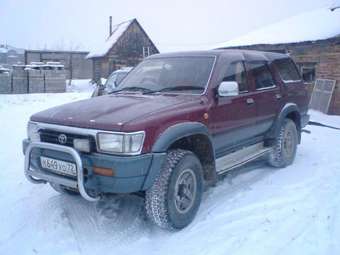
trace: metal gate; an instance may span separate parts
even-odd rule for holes
[[[334,80],[322,79],[317,79],[313,90],[309,106],[310,109],[313,109],[327,114],[332,97],[332,96],[335,86],[336,81]]]

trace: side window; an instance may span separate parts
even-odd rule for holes
[[[295,65],[291,59],[287,58],[284,59],[276,60],[275,63],[277,67],[282,80],[286,82],[302,80]]]
[[[275,83],[271,73],[268,66],[265,62],[248,62],[247,65],[248,68],[251,72],[255,81],[256,88],[257,90],[262,89],[269,88],[275,86]]]
[[[245,70],[244,63],[240,61],[239,62],[235,62],[230,64],[227,69],[223,79],[223,81],[236,81],[239,85],[239,91],[242,92],[247,92],[248,90],[246,72]]]

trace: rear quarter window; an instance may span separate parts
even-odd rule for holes
[[[277,60],[275,62],[276,65],[281,78],[284,82],[287,82],[300,81],[301,79],[300,75],[295,65],[291,59],[287,58],[283,59]]]

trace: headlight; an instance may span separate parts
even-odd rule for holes
[[[40,140],[39,128],[37,124],[32,122],[28,122],[27,129],[27,137],[28,137],[30,141],[35,142],[39,142]]]
[[[143,144],[144,138],[144,132],[142,131],[143,132],[115,134],[111,133],[98,133],[98,140],[99,150],[105,152],[111,153],[134,154],[138,154],[141,152]]]

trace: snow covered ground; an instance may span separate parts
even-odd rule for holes
[[[215,255],[224,254],[340,254],[340,132],[332,129],[314,126],[307,127],[311,134],[303,134],[303,140],[299,148],[295,163],[291,166],[280,170],[269,168],[261,162],[254,163],[229,175],[215,187],[206,192],[201,207],[195,220],[190,226],[179,232],[171,233],[160,230],[146,221],[143,210],[143,199],[133,196],[121,196],[106,198],[105,202],[89,203],[78,197],[67,196],[58,194],[47,185],[33,185],[24,179],[23,168],[23,156],[21,150],[21,141],[26,135],[26,123],[30,115],[37,111],[60,104],[89,97],[90,92],[82,93],[13,95],[0,95],[0,141],[2,146],[0,150],[0,255],[15,254],[136,254],[211,254]],[[340,126],[340,117],[330,117],[312,111],[312,120]]]
[[[74,79],[76,80],[71,80],[71,84],[69,80],[66,80],[66,90],[69,92],[90,92],[94,90],[95,89],[95,85],[90,83],[91,79]]]

